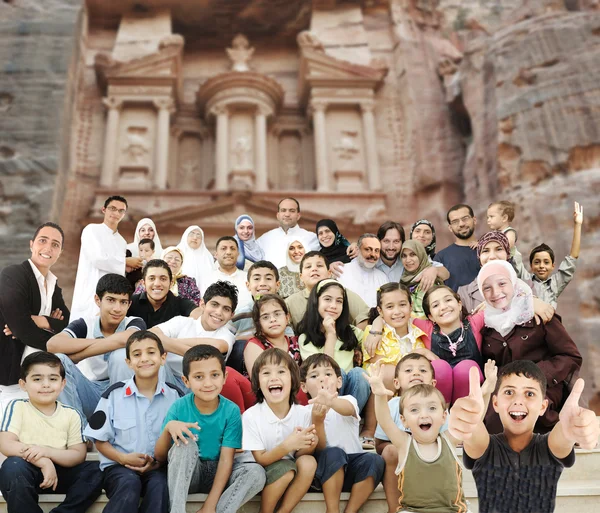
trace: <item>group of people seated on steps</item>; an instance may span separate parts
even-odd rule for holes
[[[233,236],[223,235],[210,253],[200,226],[189,226],[178,245],[163,249],[156,226],[149,218],[140,221],[129,246],[117,230],[128,209],[126,198],[111,195],[103,206],[104,223],[88,225],[83,231],[72,308],[68,310],[52,270],[65,245],[63,230],[52,222],[40,226],[30,241],[31,259],[0,272],[0,378],[3,407],[0,452],[7,458],[0,469],[0,490],[10,513],[39,513],[39,493],[66,494],[56,513],[85,512],[105,489],[105,512],[184,513],[189,492],[207,494],[200,512],[234,512],[260,493],[260,513],[291,512],[309,491],[322,492],[327,513],[339,512],[342,492],[349,492],[344,511],[356,513],[382,482],[389,512],[470,512],[462,486],[462,468],[454,447],[462,444],[464,467],[473,470],[481,512],[553,512],[561,469],[575,464],[574,447],[595,448],[600,430],[596,415],[578,404],[585,384],[578,377],[583,358],[555,312],[558,297],[572,278],[579,254],[583,208],[575,202],[572,250],[555,271],[555,254],[545,243],[534,247],[529,256],[530,272],[524,266],[513,226],[514,205],[503,200],[488,207],[489,232],[475,238],[476,219],[470,205],[453,205],[446,217],[455,242],[437,253],[434,224],[423,218],[412,225],[407,240],[403,226],[391,220],[350,244],[332,219],[319,221],[313,233],[299,227],[300,205],[294,197],[280,200],[277,215],[279,226],[256,239],[254,221],[246,214],[235,219]],[[99,461],[85,461],[92,443],[99,454]],[[4,402],[18,388],[24,396]]]

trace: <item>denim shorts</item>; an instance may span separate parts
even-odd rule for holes
[[[345,467],[345,471],[343,491],[349,492],[354,484],[361,482],[370,477],[374,477],[374,485],[377,486],[382,480],[385,468],[385,463],[382,457],[374,453],[370,452],[347,454],[341,449],[337,447],[328,447],[316,455],[318,465],[312,485],[313,490],[322,491],[322,485],[336,473],[341,468]]]

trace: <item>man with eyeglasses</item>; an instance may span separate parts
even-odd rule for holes
[[[256,240],[264,252],[264,259],[270,261],[279,269],[285,266],[287,262],[286,258],[286,254],[289,243],[297,239],[307,241],[306,251],[315,250],[319,250],[320,246],[316,234],[306,230],[297,225],[301,217],[299,202],[294,198],[283,198],[278,205],[277,219],[279,223],[279,227],[269,231]]]
[[[477,258],[476,250],[470,247],[477,239],[475,235],[476,218],[471,207],[465,204],[457,204],[450,208],[447,214],[448,227],[455,237],[454,243],[440,251],[435,257],[434,261],[442,263],[451,275],[444,283],[455,291],[461,286],[471,283],[476,277],[480,269],[480,265]]]
[[[138,269],[143,265],[140,257],[126,257],[126,240],[118,233],[118,225],[124,217],[127,209],[127,200],[121,196],[112,196],[107,198],[102,209],[104,217],[103,223],[87,225],[83,230],[81,236],[81,246],[73,297],[70,319],[88,318],[97,314],[99,310],[94,300],[95,290],[99,279],[106,274],[112,273],[125,276],[126,266],[132,269]]]

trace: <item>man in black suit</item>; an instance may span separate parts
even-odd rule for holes
[[[22,263],[6,267],[0,273],[0,327],[4,328],[0,336],[0,385],[12,385],[18,383],[21,361],[24,354],[38,350],[46,350],[46,342],[68,325],[69,311],[63,299],[62,292],[56,281],[56,276],[49,270],[58,259],[62,251],[64,240],[63,230],[55,223],[47,222],[39,227],[30,242],[31,258]]]

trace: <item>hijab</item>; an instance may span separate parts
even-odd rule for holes
[[[242,221],[247,220],[252,223],[253,228],[255,228],[255,224],[252,218],[248,214],[243,214],[237,218],[234,224],[234,230],[235,232],[234,237],[238,243],[239,253],[236,265],[240,270],[244,269],[246,259],[254,263],[260,260],[264,260],[264,251],[258,244],[255,237],[255,233],[254,229],[251,238],[247,241],[242,241],[237,234],[237,228]]]
[[[419,260],[419,265],[417,269],[410,272],[405,268],[399,282],[406,286],[410,286],[414,284],[415,278],[423,271],[432,265],[429,260],[427,253],[423,245],[418,240],[408,240],[403,243],[400,255],[401,259],[402,251],[406,248],[412,250],[417,256]]]
[[[479,290],[483,297],[483,284],[488,277],[499,274],[505,276],[512,283],[514,290],[514,294],[509,306],[503,309],[495,308],[486,302],[486,306],[484,312],[485,326],[495,329],[503,337],[512,331],[516,325],[524,324],[533,318],[534,314],[533,305],[533,296],[531,288],[524,282],[517,278],[516,273],[511,264],[505,261],[495,260],[486,263],[481,269],[477,277],[477,283]]]
[[[318,233],[320,227],[324,226],[329,228],[334,233],[334,241],[330,247],[324,247],[319,240],[320,247],[320,251],[325,257],[328,264],[339,261],[345,263],[349,263],[350,259],[347,254],[347,247],[351,245],[348,240],[341,234],[335,222],[329,219],[323,219],[317,222],[315,233]]]
[[[214,268],[214,260],[213,256],[207,248],[205,244],[204,232],[199,226],[193,225],[186,229],[177,247],[182,252],[183,258],[182,272],[187,275],[195,279],[199,289],[203,294],[209,283],[211,273]],[[202,233],[202,243],[198,249],[194,249],[189,246],[187,240],[189,233],[195,229]]]
[[[170,246],[163,251],[161,258],[164,260],[167,254],[173,252],[177,252],[181,256],[182,262],[179,272],[177,274],[173,274],[172,281],[170,289],[176,297],[178,295],[178,285],[177,280],[185,276],[186,275],[182,272],[185,259],[183,252],[179,248],[174,246]]]
[[[130,250],[132,257],[139,257],[139,243],[141,239],[139,233],[140,229],[145,225],[150,225],[153,229],[155,234],[153,240],[155,245],[154,254],[157,258],[163,254],[163,250],[159,236],[154,222],[149,218],[142,218],[138,223],[134,235],[134,241],[126,246],[128,250]]]
[[[294,239],[288,243],[286,251],[286,266],[289,271],[295,273],[300,273],[300,263],[295,263],[291,258],[289,254],[289,250],[290,246],[296,242],[299,242],[304,247],[306,255],[306,251],[307,245],[303,240],[299,239]]]
[[[505,234],[499,231],[490,231],[483,235],[478,241],[476,250],[478,259],[479,261],[482,250],[491,242],[496,242],[501,245],[506,252],[509,259],[510,259],[510,245],[508,240]]]
[[[435,257],[436,240],[436,234],[435,229],[432,223],[425,219],[420,219],[413,224],[410,231],[409,239],[412,239],[413,232],[418,226],[424,224],[431,228],[432,234],[432,240],[425,248],[427,255],[431,258]]]

